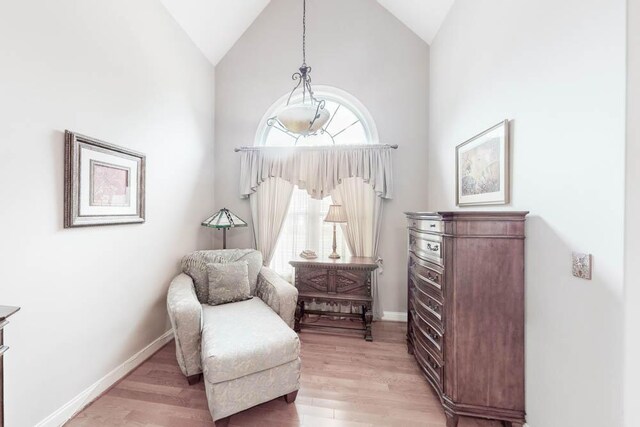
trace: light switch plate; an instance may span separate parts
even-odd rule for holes
[[[573,252],[572,255],[572,272],[574,276],[582,279],[591,280],[592,276],[592,255],[588,254]]]

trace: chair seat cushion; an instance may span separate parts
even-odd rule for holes
[[[299,355],[300,345],[297,334],[268,306],[260,298],[253,298],[249,300],[214,306],[203,304],[202,359],[204,378],[213,384],[238,378],[275,367],[297,359]]]

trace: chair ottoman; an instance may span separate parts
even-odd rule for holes
[[[208,403],[214,419],[220,419],[262,403],[285,395],[299,388],[300,364],[300,344],[297,334],[283,322],[281,318],[258,297],[237,303],[214,306],[203,306],[202,356],[202,365]]]

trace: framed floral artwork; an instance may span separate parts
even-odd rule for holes
[[[456,147],[456,206],[472,206],[505,204],[509,203],[510,190],[509,163],[510,150],[509,133],[509,120],[504,121],[484,131]]]
[[[65,176],[64,199],[64,228],[84,226],[141,223],[145,222],[145,155],[133,151],[67,130],[65,134]]]

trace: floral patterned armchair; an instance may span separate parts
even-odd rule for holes
[[[181,370],[191,385],[204,377],[209,410],[217,426],[226,425],[233,414],[281,396],[289,402],[293,402],[299,388],[300,364],[300,344],[297,334],[293,331],[294,315],[298,294],[297,289],[268,268],[263,266],[261,253],[255,250],[222,250],[198,251],[184,257],[182,261],[183,273],[174,278],[169,287],[167,305],[175,338],[177,359]],[[247,261],[252,299],[232,303],[213,306],[207,304],[209,288],[206,263],[242,261]]]

